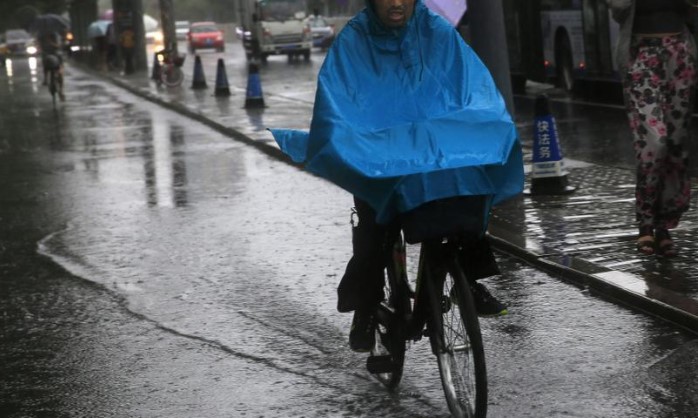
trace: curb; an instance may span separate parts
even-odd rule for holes
[[[692,333],[698,335],[698,316],[677,308],[671,305],[649,297],[636,290],[639,284],[645,282],[643,278],[630,274],[609,269],[590,263],[591,269],[596,271],[585,272],[580,269],[574,269],[545,257],[526,250],[500,237],[488,233],[492,245],[496,250],[521,260],[530,265],[562,279],[582,289],[589,289],[592,294],[599,297],[668,322]],[[618,285],[618,280],[611,280],[603,276],[615,276],[626,282],[627,286]],[[688,303],[697,304],[693,299],[685,298]]]

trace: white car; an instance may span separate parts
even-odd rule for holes
[[[313,40],[313,46],[324,49],[328,48],[334,40],[335,35],[334,30],[334,26],[329,24],[322,16],[316,15],[312,15],[305,19],[305,22],[310,28]]]
[[[164,41],[164,36],[161,30],[157,29],[158,30],[150,31],[146,32],[145,35],[146,43],[148,44],[152,44],[158,46],[162,46]]]
[[[5,46],[9,53],[9,55],[35,55],[37,52],[33,37],[23,29],[14,29],[5,31]]]
[[[189,32],[190,22],[185,20],[183,21],[176,21],[175,24],[175,28],[176,36],[178,40],[183,40],[187,39],[187,33]]]

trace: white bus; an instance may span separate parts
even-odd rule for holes
[[[612,18],[605,0],[503,0],[505,21],[514,89],[521,90],[526,80],[543,81],[555,81],[558,86],[570,91],[589,81],[597,81],[619,83],[619,79],[613,53],[618,33],[618,26]]]

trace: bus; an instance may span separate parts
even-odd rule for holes
[[[613,19],[605,0],[503,0],[504,15],[512,80],[513,91],[523,91],[526,80],[542,82],[554,81],[557,86],[569,91],[577,90],[583,85],[590,85],[594,82],[610,83],[619,86],[620,81],[614,56],[614,47],[618,36],[619,26]]]

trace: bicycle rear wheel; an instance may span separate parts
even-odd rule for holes
[[[377,379],[389,389],[394,389],[399,385],[403,373],[406,345],[406,325],[405,320],[411,309],[411,304],[405,269],[405,244],[400,235],[391,253],[393,257],[388,261],[385,271],[385,281],[383,291],[384,297],[377,309],[376,343],[367,360],[367,368]]]
[[[487,377],[483,343],[478,319],[469,285],[458,262],[454,259],[436,277],[431,273],[428,281],[432,316],[430,336],[438,363],[442,384],[449,409],[453,417],[485,417],[487,412]]]
[[[163,77],[163,81],[166,86],[171,87],[175,87],[181,85],[184,79],[184,75],[180,68],[174,65],[171,65],[164,69]]]

